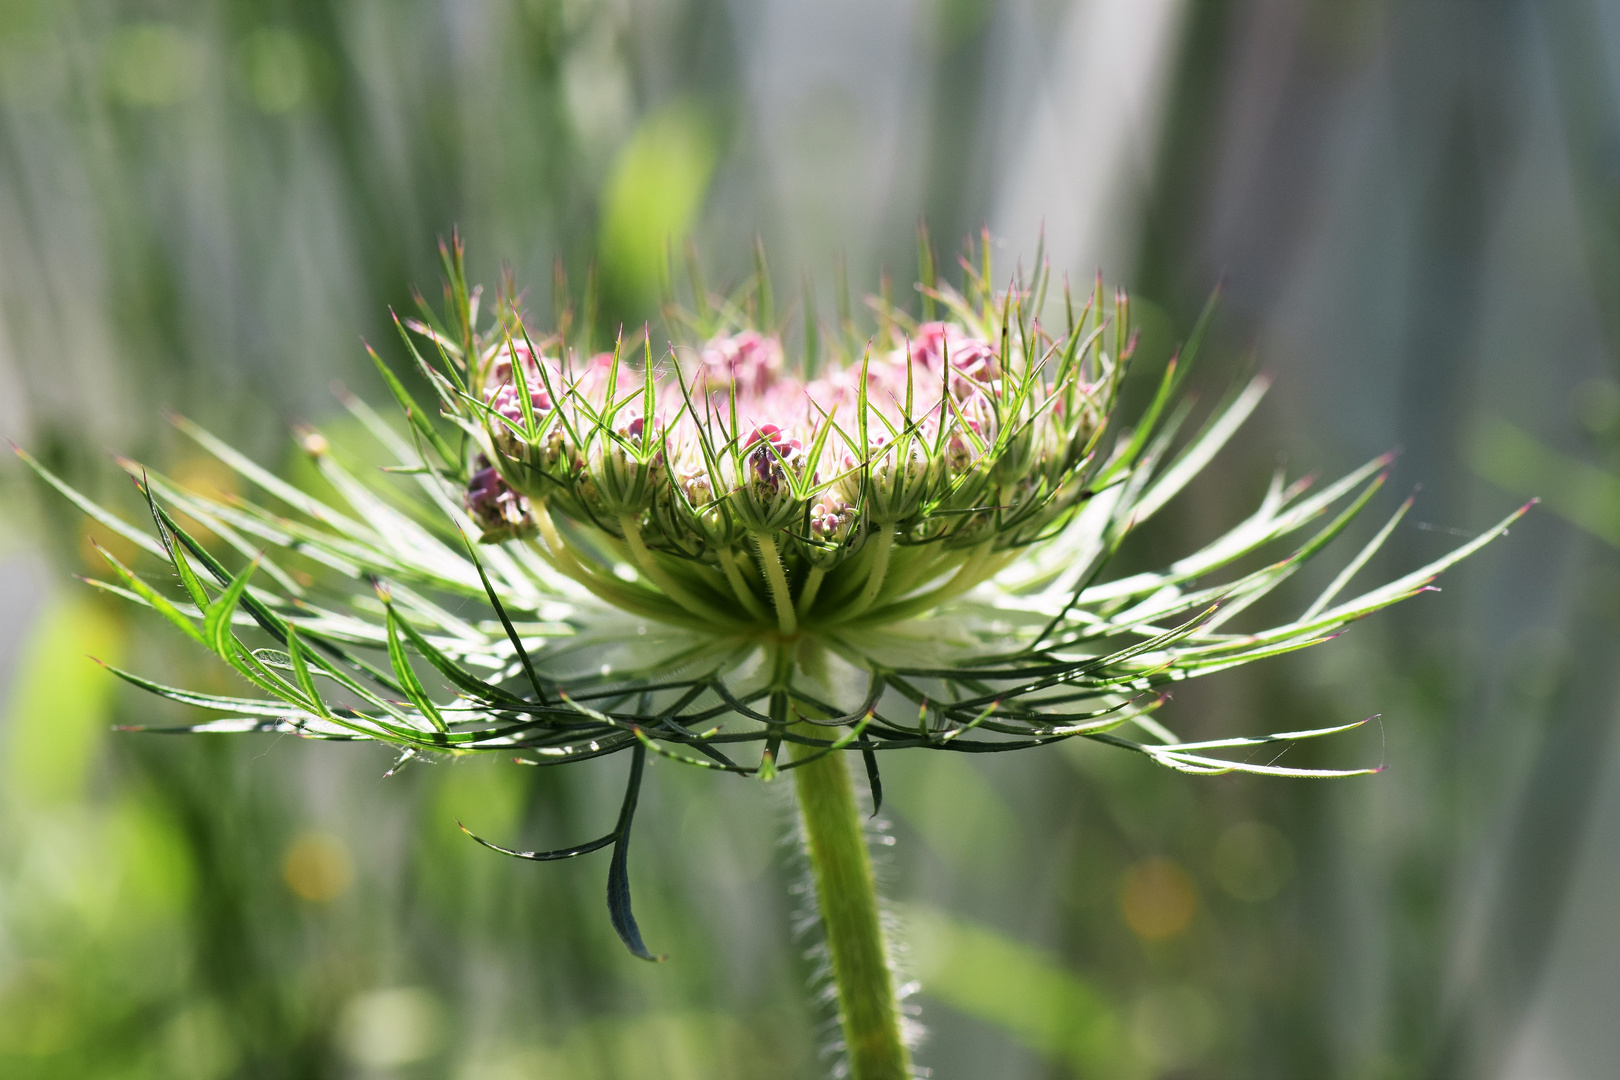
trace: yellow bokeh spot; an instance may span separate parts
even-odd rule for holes
[[[1197,892],[1191,879],[1181,867],[1168,859],[1152,858],[1135,864],[1126,871],[1120,889],[1119,901],[1124,920],[1138,936],[1149,941],[1163,941],[1177,936],[1186,929],[1197,909]]]
[[[353,863],[346,847],[338,838],[323,832],[306,832],[295,839],[288,849],[283,861],[283,876],[288,886],[298,897],[313,902],[328,902],[343,894],[352,884],[354,873]]]
[[[187,490],[212,499],[227,498],[236,494],[239,486],[237,474],[225,464],[212,456],[198,454],[182,459],[174,469],[172,477],[179,486]]]
[[[238,494],[237,473],[212,456],[195,455],[182,460],[175,469],[173,479],[181,488],[208,499],[228,501]],[[211,543],[218,538],[208,526],[183,511],[178,511],[177,518],[183,528],[195,539],[205,544]]]

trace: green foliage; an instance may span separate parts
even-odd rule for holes
[[[666,260],[672,247],[678,251],[695,223],[717,161],[718,142],[712,118],[694,101],[671,104],[643,119],[618,154],[604,188],[599,247],[605,280],[627,307],[642,307],[655,300],[666,286]]]
[[[1149,1075],[1128,1041],[1122,1020],[1099,991],[1057,965],[1039,951],[991,929],[956,919],[936,909],[914,904],[906,908],[902,917],[910,941],[910,964],[929,994],[960,1012],[1004,1027],[1021,1043],[1044,1056],[1070,1065],[1078,1075],[1124,1078]]]
[[[1611,545],[1620,546],[1620,473],[1564,455],[1540,443],[1533,436],[1498,416],[1480,417],[1463,448],[1475,470],[1485,478],[1510,491],[1521,493],[1535,492],[1551,512]]]
[[[93,600],[82,598],[57,605],[48,612],[20,659],[19,670],[25,673],[10,708],[11,726],[6,756],[6,789],[8,796],[22,803],[49,807],[81,797],[89,780],[94,751],[108,725],[113,684],[96,676],[86,651],[106,662],[117,663],[125,650],[124,626]]]

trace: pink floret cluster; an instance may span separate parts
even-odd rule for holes
[[[990,397],[1001,370],[995,347],[950,323],[929,322],[896,347],[870,355],[864,367],[867,408],[867,446],[855,445],[862,427],[859,412],[863,367],[851,364],[805,382],[786,371],[781,341],[752,330],[715,337],[696,350],[681,350],[659,371],[654,396],[655,430],[665,431],[678,471],[687,475],[702,468],[699,440],[705,433],[714,445],[734,440],[744,451],[753,483],[774,484],[801,459],[829,417],[834,425],[823,460],[850,470],[882,453],[909,420],[927,439],[942,422],[952,428],[951,447],[956,457],[971,456],[962,428],[983,440],[994,436]],[[494,411],[516,428],[523,424],[523,413],[511,367],[514,354],[522,364],[532,412],[542,423],[559,396],[573,412],[606,415],[613,403],[623,403],[613,422],[618,433],[639,440],[644,422],[642,374],[622,365],[614,385],[612,353],[599,353],[575,368],[536,353],[524,342],[501,352],[489,366],[484,396]],[[729,431],[734,406],[738,430]]]
[[[1010,345],[1021,361],[1016,378],[998,346],[955,322],[930,321],[879,339],[860,358],[807,378],[786,362],[781,340],[753,329],[721,334],[642,364],[605,351],[584,359],[551,346],[507,342],[486,356],[477,375],[488,410],[484,453],[499,475],[476,477],[465,504],[490,538],[507,538],[541,525],[541,507],[621,537],[635,533],[649,546],[696,556],[749,544],[748,537],[791,535],[805,558],[838,560],[853,554],[874,530],[911,543],[947,537],[954,543],[1025,542],[1079,499],[1072,472],[1101,417],[1100,403],[1072,365],[1050,376],[1046,364],[1061,368],[1054,345],[1035,329],[1030,342]]]

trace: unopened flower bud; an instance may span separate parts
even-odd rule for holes
[[[481,543],[491,543],[520,538],[532,532],[534,524],[528,500],[509,486],[496,468],[486,465],[472,475],[463,499],[464,505],[469,514],[482,531],[479,539]]]
[[[717,337],[706,343],[700,353],[702,389],[712,392],[734,389],[740,396],[749,397],[762,393],[777,381],[783,365],[783,352],[780,340],[749,330],[736,334]]]

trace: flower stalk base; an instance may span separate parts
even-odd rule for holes
[[[871,862],[854,789],[844,754],[827,754],[792,770],[821,919],[824,928],[852,1080],[907,1080],[911,1075],[909,1053],[901,1034],[899,1010],[889,965]]]

